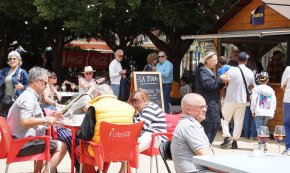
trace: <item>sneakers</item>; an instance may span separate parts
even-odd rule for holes
[[[285,149],[282,154],[285,155],[290,156],[290,148],[286,149]]]
[[[232,142],[230,138],[231,137],[226,137],[225,139],[224,137],[224,141],[221,145],[220,143],[220,148],[223,149],[227,148],[227,147],[231,146]]]
[[[234,149],[238,149],[237,141],[235,140],[233,140],[231,148]]]

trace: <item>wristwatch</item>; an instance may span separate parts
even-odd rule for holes
[[[43,121],[43,125],[47,127],[48,125],[47,119],[44,117]]]

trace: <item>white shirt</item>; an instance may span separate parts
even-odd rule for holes
[[[290,66],[288,66],[285,70],[282,76],[281,82],[281,86],[284,86],[285,90],[284,95],[283,102],[290,103]]]
[[[120,85],[121,75],[119,73],[122,69],[121,63],[115,59],[113,60],[112,60],[109,66],[109,73],[111,84],[115,84]]]
[[[228,71],[228,75],[230,76],[230,80],[226,91],[226,96],[224,102],[227,103],[247,103],[247,95],[243,79],[240,69],[237,67],[231,67]],[[252,71],[243,64],[239,65],[239,66],[243,72],[246,82],[248,88],[249,85],[255,85],[254,75]]]

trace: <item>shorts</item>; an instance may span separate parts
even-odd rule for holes
[[[21,149],[17,155],[18,157],[29,156],[36,154],[38,154],[44,152],[45,148],[45,144],[43,143],[37,143],[30,145]],[[56,152],[58,145],[58,144],[57,140],[55,140],[51,139],[50,142],[50,154],[52,155]]]

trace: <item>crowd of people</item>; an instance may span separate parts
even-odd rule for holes
[[[131,93],[127,101],[120,100],[121,88],[121,81],[126,77],[127,71],[120,65],[125,53],[120,49],[115,52],[115,57],[109,65],[110,86],[103,78],[97,80],[93,77],[95,70],[90,66],[86,66],[78,79],[79,83],[77,87],[80,94],[66,105],[60,103],[62,99],[55,85],[57,81],[57,74],[49,69],[45,69],[48,65],[43,54],[43,67],[34,67],[27,72],[21,68],[21,57],[19,53],[14,51],[10,52],[8,56],[9,67],[0,70],[0,89],[1,93],[0,102],[1,114],[6,117],[6,121],[11,129],[13,137],[18,139],[33,136],[45,135],[48,127],[53,126],[58,136],[50,141],[51,165],[51,170],[54,171],[63,158],[67,151],[72,155],[71,141],[72,137],[71,131],[63,127],[55,125],[56,121],[64,117],[75,114],[84,114],[84,119],[76,140],[76,153],[78,157],[74,160],[76,171],[80,169],[78,139],[90,140],[96,143],[100,143],[100,125],[102,121],[120,124],[145,121],[138,141],[140,153],[149,148],[152,141],[151,135],[156,132],[166,132],[166,126],[165,113],[171,114],[170,105],[172,100],[170,96],[173,84],[173,66],[164,51],[149,54],[147,58],[148,64],[144,67],[144,71],[155,71],[160,72],[162,79],[164,110],[158,105],[150,100],[150,97],[146,90],[140,88]],[[171,145],[172,158],[177,173],[203,171],[203,170],[220,171],[211,168],[207,168],[193,163],[192,158],[196,155],[213,155],[214,152],[211,145],[215,139],[218,130],[221,126],[224,140],[220,147],[238,149],[238,142],[243,130],[247,138],[261,126],[266,126],[269,119],[273,118],[276,107],[276,100],[275,91],[266,84],[270,81],[281,81],[281,87],[285,90],[284,99],[284,123],[286,134],[286,148],[284,153],[290,155],[290,117],[289,113],[290,103],[290,85],[288,79],[290,75],[290,68],[288,67],[279,75],[275,71],[275,80],[269,74],[259,67],[258,62],[252,59],[249,67],[246,63],[255,55],[233,49],[229,63],[225,57],[219,57],[215,51],[208,51],[203,54],[196,70],[194,92],[192,94],[192,88],[187,78],[181,77],[178,91],[180,99],[182,117],[173,134]],[[24,145],[17,156],[25,156],[43,152],[45,145],[40,141],[33,141]],[[274,52],[273,63],[270,63],[268,69],[274,69],[270,66],[279,64],[280,54]],[[5,111],[2,107],[4,100],[13,96],[14,99]],[[96,172],[94,166],[85,164],[82,171],[91,173]],[[155,148],[168,139],[160,136],[155,139]],[[37,161],[34,172],[41,172],[43,162]],[[88,147],[85,154],[89,157],[93,157],[92,149]],[[104,163],[104,173],[108,170],[110,163]],[[54,110],[49,116],[44,113],[46,109]],[[225,96],[220,96],[221,90],[225,90]],[[213,70],[218,65],[217,75]],[[233,131],[231,129],[231,122],[234,122]],[[93,129],[90,133],[84,129]],[[120,172],[125,168],[122,164]],[[250,122],[255,125],[251,127]]]

